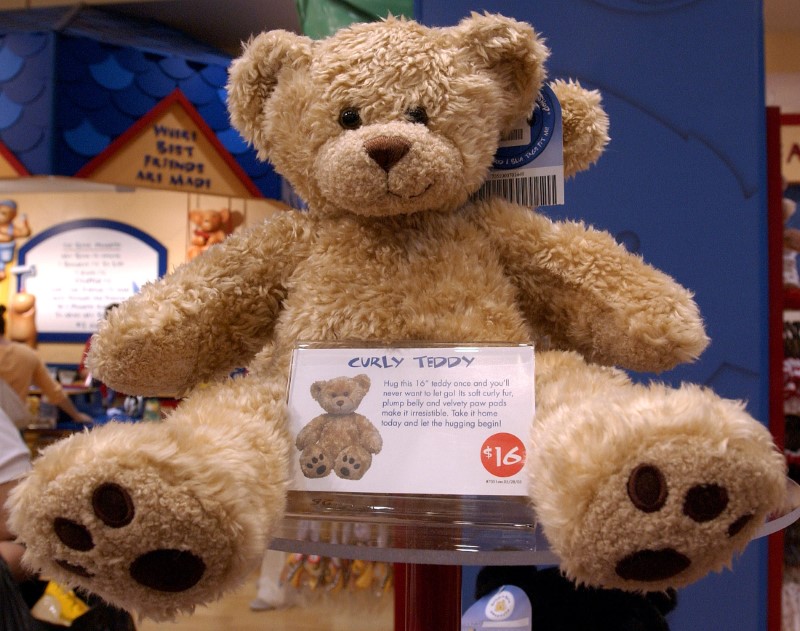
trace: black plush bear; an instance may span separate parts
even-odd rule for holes
[[[675,591],[641,594],[626,592],[615,589],[604,589],[579,586],[562,575],[557,567],[540,569],[527,566],[514,566],[498,567],[490,566],[481,569],[476,580],[475,599],[479,599],[504,585],[513,585],[523,589],[532,604],[532,631],[669,631],[669,626],[665,617],[677,604]]]

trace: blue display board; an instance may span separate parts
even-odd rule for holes
[[[759,0],[584,0],[486,1],[480,2],[417,0],[416,17],[426,24],[441,26],[453,24],[474,10],[501,13],[531,22],[551,46],[550,76],[577,78],[585,87],[601,89],[611,122],[612,143],[596,167],[567,183],[565,206],[545,210],[553,216],[579,218],[616,235],[619,240],[694,291],[713,343],[698,362],[658,377],[671,382],[686,380],[708,384],[723,396],[746,400],[749,412],[766,423],[768,415],[767,263],[765,122],[763,85],[762,6]],[[766,629],[766,544],[753,542],[731,570],[707,578],[679,593],[677,609],[669,618],[673,631],[724,629],[751,631]]]

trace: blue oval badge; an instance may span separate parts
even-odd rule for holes
[[[558,101],[549,86],[545,85],[537,98],[536,103],[530,119],[521,121],[503,136],[493,161],[493,168],[506,170],[522,168],[531,162],[544,151],[553,135],[557,118]]]

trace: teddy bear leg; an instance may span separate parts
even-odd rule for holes
[[[590,585],[649,591],[684,586],[728,565],[735,554],[743,549],[770,513],[780,508],[785,494],[785,463],[766,428],[748,415],[741,404],[721,398],[698,386],[686,385],[676,389],[660,385],[633,385],[621,371],[586,364],[577,354],[554,352],[537,355],[537,415],[531,438],[529,491],[545,534],[568,576]]]
[[[372,459],[372,454],[363,447],[359,445],[351,445],[341,450],[339,454],[336,456],[334,469],[337,476],[343,479],[357,480],[362,478],[371,465]]]
[[[49,447],[36,462],[32,472],[17,488],[11,499],[11,528],[27,546],[24,563],[64,583],[79,586],[124,609],[158,620],[173,617],[178,611],[189,612],[198,604],[210,601],[240,583],[261,560],[270,532],[284,511],[290,441],[286,431],[284,388],[250,384],[247,376],[196,390],[164,422],[124,424],[116,423],[78,434]]]
[[[299,457],[300,468],[305,478],[314,479],[325,477],[330,474],[333,468],[335,460],[331,455],[326,453],[318,444],[313,444],[305,448]]]

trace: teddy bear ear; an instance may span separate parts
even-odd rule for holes
[[[313,42],[310,38],[281,30],[275,30],[262,33],[252,38],[245,44],[242,55],[230,65],[227,89],[227,102],[232,126],[261,153],[267,145],[264,122],[265,106],[276,86],[282,69],[289,67],[297,68],[310,63]]]
[[[473,62],[488,71],[510,97],[510,109],[506,123],[530,116],[537,95],[546,77],[545,63],[550,53],[543,40],[529,24],[499,15],[486,13],[482,14],[473,12],[470,17],[464,19],[451,30],[458,45],[473,57]]]
[[[609,119],[602,106],[602,98],[598,91],[585,89],[577,82],[558,79],[551,83],[551,87],[561,105],[563,125],[564,171],[566,177],[570,177],[579,172],[587,169],[598,160],[609,142]]]
[[[321,381],[318,381],[311,384],[310,390],[311,396],[316,400],[318,400],[323,388],[325,383]]]
[[[369,376],[365,374],[360,374],[354,377],[354,381],[362,388],[366,391],[370,388],[371,382]]]

